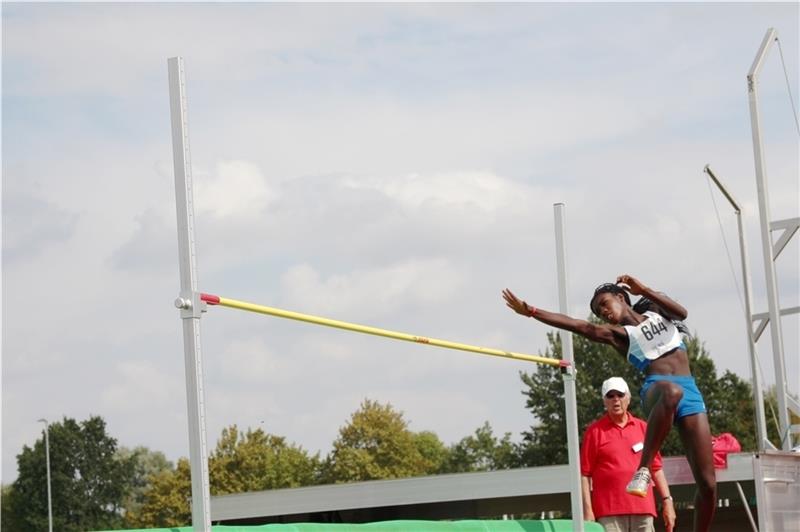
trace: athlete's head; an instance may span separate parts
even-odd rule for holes
[[[628,293],[617,284],[610,283],[606,283],[597,287],[590,301],[590,309],[597,317],[612,323],[619,323],[625,307],[630,307],[631,303]]]

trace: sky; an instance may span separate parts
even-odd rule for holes
[[[551,328],[507,310],[499,294],[506,286],[537,307],[558,309],[553,204],[565,204],[569,311],[585,319],[593,288],[626,272],[673,296],[689,310],[688,326],[700,336],[717,367],[750,379],[736,224],[732,207],[710,186],[702,168],[708,163],[743,207],[756,313],[767,309],[746,77],[768,27],[777,29],[795,103],[800,89],[799,4],[598,4],[160,4],[2,3],[2,483],[16,479],[16,455],[43,435],[40,419],[104,417],[109,433],[127,448],[142,445],[175,459],[189,454],[181,320],[173,302],[179,291],[175,202],[166,58],[180,55],[185,60],[199,289],[226,297],[424,336],[532,354],[544,353]],[[393,404],[416,431],[431,430],[450,445],[488,421],[498,436],[510,431],[515,442],[532,423],[519,373],[536,369],[527,363],[427,347],[213,307],[201,319],[208,447],[228,425],[264,429],[314,452],[327,453],[340,428],[365,398]],[[777,46],[767,56],[759,84],[772,220],[800,216],[798,134]],[[785,308],[800,305],[800,239],[796,236],[778,259],[780,303]],[[799,315],[783,318],[788,389],[800,392]],[[757,345],[766,386],[775,383],[769,333]]]

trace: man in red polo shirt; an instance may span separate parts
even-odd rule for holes
[[[602,393],[606,414],[588,427],[584,435],[581,451],[581,473],[584,513],[584,520],[601,522],[606,532],[654,532],[653,518],[657,515],[652,485],[648,489],[648,495],[644,498],[628,494],[625,489],[628,481],[638,467],[646,430],[646,423],[628,412],[628,407],[631,399],[629,389],[623,378],[611,377],[602,384]],[[661,456],[657,453],[650,468],[653,473],[653,481],[662,499],[663,516],[667,532],[671,532],[674,526],[675,514],[672,498],[662,468]]]

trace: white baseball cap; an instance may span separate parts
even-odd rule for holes
[[[602,396],[605,397],[608,392],[613,390],[621,392],[625,394],[629,394],[629,389],[627,384],[623,378],[619,377],[611,377],[603,382],[602,387]]]

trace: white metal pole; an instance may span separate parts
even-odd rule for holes
[[[179,57],[168,58],[172,136],[175,183],[181,291],[175,306],[181,309],[180,316],[182,320],[189,433],[192,497],[192,522],[194,531],[211,531],[210,506],[210,492],[206,435],[202,360],[200,336],[200,319],[203,306],[197,291],[197,279],[193,217],[193,195],[187,121],[187,105],[183,59]]]
[[[759,368],[756,353],[752,319],[752,289],[748,263],[748,254],[744,234],[742,215],[741,211],[736,211],[740,250],[745,298],[745,315],[748,339],[748,346],[755,407],[756,423],[756,432],[758,441],[757,450],[762,451],[769,447],[773,447],[769,442],[765,419],[763,391],[758,373]]]
[[[778,35],[774,28],[769,28],[747,76],[748,92],[758,197],[763,259],[765,266],[766,285],[774,366],[779,428],[782,449],[791,450],[791,438],[789,432],[789,419],[786,398],[786,376],[779,304],[770,225],[770,210],[763,142],[761,131],[758,101],[758,77],[767,53]]]
[[[757,450],[763,451],[768,444],[763,398],[763,393],[758,373],[758,362],[756,356],[755,340],[752,322],[752,294],[751,279],[749,269],[749,260],[744,233],[742,218],[742,208],[732,195],[719,180],[707,164],[704,170],[721,191],[734,209],[737,221],[739,240],[741,266],[744,289],[745,319],[747,334],[749,358],[756,419]]]
[[[571,507],[573,528],[574,532],[584,532],[579,452],[579,441],[577,411],[576,374],[571,333],[564,330],[559,330],[562,349],[562,358],[570,363],[563,375],[564,384],[565,414],[571,495]],[[558,281],[559,309],[562,314],[569,314],[568,305],[565,243],[566,237],[564,203],[555,203],[554,208]]]
[[[51,485],[50,453],[49,452],[49,422],[43,418],[37,421],[44,423],[45,427],[46,464],[47,484],[48,508],[48,531],[53,532],[52,502]]]

